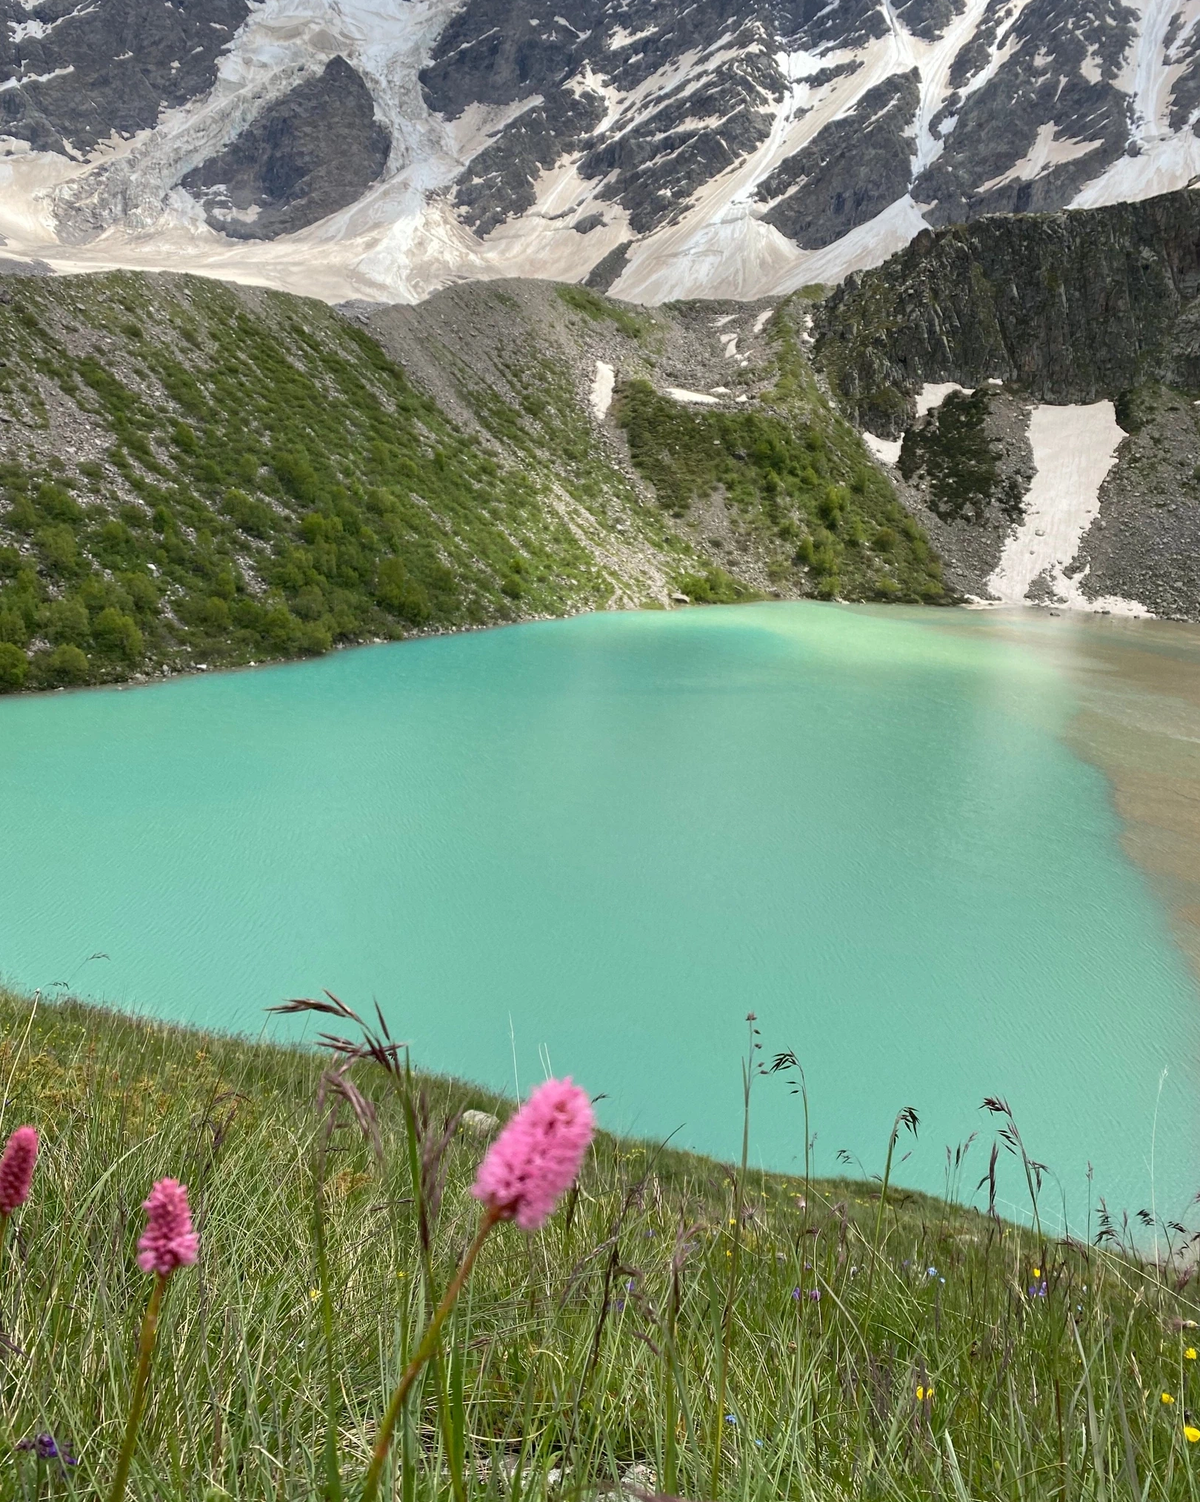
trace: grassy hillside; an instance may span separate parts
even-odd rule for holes
[[[700,1498],[1149,1499],[1194,1497],[1200,1461],[1195,1282],[1177,1266],[1160,1271],[1081,1244],[1047,1242],[979,1212],[862,1182],[819,1183],[748,1174],[650,1145],[600,1138],[574,1197],[532,1238],[504,1225],[493,1235],[400,1439],[396,1495],[406,1499],[592,1497],[629,1484]],[[6,1130],[29,1120],[45,1135],[35,1186],[0,1274],[5,1356],[0,1384],[5,1446],[45,1433],[79,1458],[71,1469],[11,1447],[3,1460],[4,1497],[95,1496],[110,1476],[125,1411],[135,1334],[149,1282],[133,1264],[141,1202],[153,1178],[172,1173],[190,1184],[202,1243],[200,1265],[173,1278],[130,1495],[143,1499],[309,1499],[322,1494],[321,1455],[329,1420],[352,1497],[387,1393],[414,1342],[428,1299],[402,1107],[389,1076],[372,1064],[355,1064],[349,1076],[378,1117],[378,1157],[342,1099],[321,1193],[334,1295],[335,1410],[329,1415],[312,1230],[321,1057],[125,1019],[68,1002],[37,1006],[0,993]],[[460,1130],[449,1143],[446,1194],[431,1235],[428,1277],[440,1289],[473,1229],[478,1208],[466,1192],[484,1143]],[[432,1142],[458,1107],[508,1108],[462,1083],[424,1081]],[[784,1074],[753,1077],[753,1091],[784,1089]]]
[[[938,598],[938,566],[850,429],[833,416],[788,331],[753,368],[737,370],[752,407],[723,411],[720,462],[695,463],[696,442],[712,447],[713,414],[696,417],[650,384],[663,360],[707,360],[689,310],[641,314],[575,288],[516,296],[502,287],[452,290],[419,309],[349,317],[314,301],[188,277],[116,273],[83,277],[6,277],[0,293],[0,693],[319,653],[336,644],[667,599],[681,588],[702,600],[762,593]],[[628,382],[619,406],[629,443],[589,409],[591,374],[601,352]],[[738,545],[732,554],[688,513],[692,494],[728,510]]]

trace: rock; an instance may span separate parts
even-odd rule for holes
[[[1200,191],[1184,190],[1140,202],[1046,215],[998,216],[940,231],[922,245],[915,242],[883,266],[848,279],[819,310],[816,359],[827,371],[835,393],[860,427],[887,439],[901,436],[913,413],[911,398],[925,383],[956,382],[973,388],[991,377],[1014,383],[1040,402],[1087,403],[1119,395],[1147,379],[1200,388]]]
[[[499,1129],[501,1124],[498,1117],[490,1113],[472,1109],[463,1112],[460,1123],[461,1129],[465,1134],[476,1138],[485,1139],[495,1134]]]
[[[209,225],[236,239],[268,239],[297,231],[354,202],[379,177],[387,163],[391,140],[388,130],[375,119],[372,98],[361,76],[340,56],[332,58],[318,78],[306,80],[261,113],[225,150],[185,175],[179,184],[203,205]]]
[[[824,248],[858,225],[866,222],[908,191],[911,174],[912,141],[910,131],[920,101],[919,76],[916,71],[890,78],[867,91],[853,110],[829,123],[804,149],[785,159],[758,188],[757,198],[769,202],[776,200],[763,218],[803,248]]]

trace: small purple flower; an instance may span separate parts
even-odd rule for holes
[[[811,1301],[819,1301],[821,1298],[821,1290],[814,1288],[809,1291],[808,1296]]]
[[[1030,1285],[1028,1289],[1028,1294],[1030,1298],[1045,1298],[1047,1295],[1047,1282],[1043,1279],[1041,1282]]]
[[[49,1461],[56,1460],[65,1465],[74,1465],[78,1463],[71,1450],[69,1445],[65,1444],[60,1447],[54,1436],[46,1431],[33,1437],[21,1441],[15,1446],[18,1450],[35,1453],[38,1461]]]
[[[798,1300],[802,1297],[800,1288],[797,1287],[792,1290],[792,1294],[791,1296],[793,1300]]]

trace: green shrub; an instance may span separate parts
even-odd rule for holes
[[[403,619],[421,625],[430,618],[432,607],[428,590],[420,583],[412,578],[400,557],[394,556],[382,560],[377,569],[374,596],[385,606]]]
[[[112,607],[101,610],[92,626],[92,637],[97,650],[122,659],[131,666],[141,661],[144,651],[144,639],[141,631],[132,617]]]
[[[17,645],[5,640],[0,640],[0,694],[20,690],[25,684],[28,675],[29,661],[25,653]]]
[[[0,642],[23,648],[29,644],[30,632],[23,616],[17,609],[7,607],[0,609]]]
[[[69,597],[51,602],[44,608],[42,624],[46,635],[51,643],[58,645],[66,644],[83,647],[91,641],[91,624],[87,608],[80,599]]]
[[[723,569],[714,566],[701,573],[690,573],[679,576],[677,583],[679,588],[693,603],[706,604],[730,604],[756,597],[754,592]]]
[[[68,644],[59,646],[46,655],[40,666],[42,679],[50,686],[74,686],[86,683],[90,675],[90,666],[87,656],[78,646]]]

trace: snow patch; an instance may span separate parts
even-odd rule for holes
[[[590,403],[597,420],[603,420],[611,405],[615,383],[615,375],[614,366],[597,360],[593,383],[590,395]]]
[[[965,388],[958,383],[926,383],[916,397],[916,417],[918,421],[922,419],[931,411],[939,407],[951,393],[957,392],[969,396],[973,394],[975,388]]]
[[[718,398],[708,394],[691,391],[683,388],[667,387],[665,394],[675,400],[682,403],[714,405],[718,403]]]
[[[1024,157],[1015,163],[1004,173],[980,185],[978,192],[985,193],[1017,181],[1031,181],[1057,164],[1065,163],[1086,155],[1102,146],[1104,141],[1083,141],[1068,139],[1056,140],[1057,126],[1053,121],[1039,127],[1035,140]]]
[[[861,434],[863,441],[872,454],[882,462],[892,467],[897,466],[902,448],[902,440],[887,440],[865,431]]]
[[[1150,614],[1139,602],[1110,597],[1088,600],[1079,586],[1087,570],[1071,579],[1064,572],[1076,557],[1083,536],[1099,511],[1099,492],[1125,435],[1117,423],[1112,402],[1103,401],[1087,406],[1035,406],[1031,414],[1030,436],[1036,473],[1026,498],[1024,518],[1004,547],[999,564],[987,584],[990,595],[1009,605],[1025,604],[1030,586],[1042,573],[1047,575],[1054,591],[1069,608],[1132,615]]]

